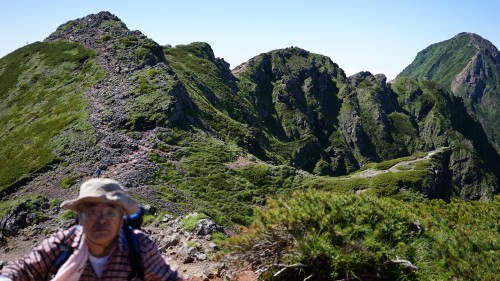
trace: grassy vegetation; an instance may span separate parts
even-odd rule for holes
[[[156,154],[150,155],[150,159],[162,167],[161,171],[157,173],[155,181],[162,184],[157,185],[157,191],[164,200],[173,201],[191,211],[195,205],[195,211],[207,213],[217,222],[230,227],[235,224],[248,225],[253,215],[252,206],[261,206],[265,204],[266,196],[278,194],[292,188],[297,188],[300,183],[295,176],[296,170],[288,166],[275,166],[260,162],[252,162],[250,157],[238,146],[215,139],[200,132],[195,131],[187,132],[175,129],[169,132],[163,132],[160,137],[164,142],[158,143],[158,148],[171,155],[168,161]],[[246,161],[245,166],[239,166],[234,163],[240,158]]]
[[[424,50],[418,53],[414,61],[397,76],[400,77],[411,77],[435,81],[446,88],[449,89],[453,78],[461,71],[463,70],[472,57],[476,53],[476,49],[473,46],[469,45],[470,40],[470,36],[459,36],[430,46]]]
[[[376,163],[377,162],[368,163],[359,169],[359,171],[361,171],[369,169],[381,170],[385,170],[389,169],[397,164],[402,162],[405,161],[409,161],[414,160],[421,157],[424,157],[429,152],[417,152],[413,154],[412,155],[398,158],[391,159],[389,160]]]
[[[33,173],[57,161],[56,155],[52,152],[57,146],[65,147],[65,140],[55,138],[65,131],[77,132],[81,135],[90,134],[93,129],[87,123],[89,113],[86,108],[87,100],[82,96],[82,92],[104,76],[104,72],[97,66],[93,51],[85,49],[81,45],[59,42],[42,43],[37,42],[19,49],[0,60],[0,68],[6,71],[0,71],[0,97],[2,101],[0,108],[0,156],[0,191],[28,177]]]
[[[349,178],[350,177],[308,177],[303,179],[303,188],[307,189],[312,188],[319,190],[326,190],[334,192],[345,193],[351,193],[360,190],[367,190],[370,186],[370,178],[353,177]]]
[[[416,199],[414,196],[423,200],[423,191],[428,184],[428,170],[422,170],[420,171],[403,171],[383,173],[372,178],[371,185],[371,191],[382,197],[391,197],[406,200],[410,200],[412,201]]]
[[[225,248],[237,255],[235,259],[254,263],[255,268],[268,269],[263,276],[263,280],[290,280],[291,276],[302,276],[302,279],[314,273],[314,280],[365,279],[375,278],[382,280],[493,280],[500,274],[500,234],[495,223],[499,221],[500,197],[489,203],[454,201],[450,205],[438,200],[407,204],[398,200],[372,197],[368,195],[351,195],[309,190],[275,200],[269,200],[265,210],[257,210],[254,225],[238,236],[230,238]],[[299,263],[303,265],[299,270],[288,269],[288,275],[284,274],[273,278],[271,273],[275,273],[280,269],[277,264],[293,265]],[[406,260],[416,267],[406,267],[394,261],[400,259]]]
[[[254,145],[255,141],[253,134],[254,129],[248,126],[248,122],[241,122],[251,118],[247,109],[250,108],[249,104],[234,93],[234,83],[230,79],[226,79],[229,75],[229,68],[220,61],[216,59],[210,46],[205,43],[197,42],[187,45],[179,45],[174,48],[168,47],[164,48],[164,52],[169,64],[174,70],[180,80],[186,88],[196,106],[197,111],[195,115],[202,120],[200,125],[207,130],[212,130],[216,132],[228,142],[234,142],[241,146],[249,148]]]
[[[76,183],[76,180],[78,177],[74,175],[69,175],[71,176],[65,177],[61,180],[61,186],[64,190],[65,189],[69,188]]]
[[[181,220],[181,228],[189,232],[192,232],[196,227],[199,221],[203,219],[207,218],[207,215],[198,213],[196,214],[192,214],[185,217]]]
[[[76,221],[76,213],[74,211],[70,210],[66,210],[60,215],[59,219],[61,222],[72,221]]]
[[[47,219],[48,217],[47,211],[51,206],[53,202],[42,196],[37,195],[35,196],[24,196],[13,200],[7,201],[0,201],[0,218],[8,219],[7,215],[12,215],[11,219],[12,218],[17,216],[17,220],[14,225],[21,228],[29,225],[38,223]],[[23,227],[22,224],[26,224]]]
[[[429,177],[428,170],[429,166],[423,164],[415,166],[414,170],[401,171],[397,173],[388,173],[371,178],[351,177],[324,177],[298,171],[290,166],[282,165],[272,165],[263,162],[252,160],[242,149],[232,144],[221,141],[196,131],[184,131],[177,129],[167,130],[158,135],[162,142],[157,143],[157,147],[170,155],[168,160],[157,154],[151,154],[149,159],[159,164],[163,168],[156,174],[157,191],[161,198],[167,201],[175,202],[188,210],[192,210],[206,213],[217,222],[229,227],[235,224],[248,225],[251,221],[254,213],[251,206],[264,206],[268,196],[276,196],[280,194],[288,194],[291,190],[308,189],[328,190],[339,193],[351,193],[368,190],[372,193],[381,196],[388,196],[408,201],[420,201],[425,199],[421,193],[425,188]],[[372,164],[381,169],[386,169],[402,161],[411,160],[424,155],[424,153],[385,162]],[[244,166],[235,165],[238,159],[243,159]]]

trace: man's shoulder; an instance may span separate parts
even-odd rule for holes
[[[142,230],[138,229],[134,229],[132,230],[134,234],[137,238],[139,242],[153,242],[153,239],[146,233]]]

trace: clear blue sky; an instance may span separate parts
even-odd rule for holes
[[[132,30],[139,30],[161,45],[177,45],[200,41],[209,43],[217,56],[225,59],[233,67],[259,54],[281,48],[296,46],[312,52],[328,56],[350,75],[363,71],[369,71],[375,74],[384,73],[391,80],[412,61],[418,52],[431,44],[446,40],[461,32],[473,32],[492,42],[498,48],[500,44],[500,0],[455,1],[449,0],[383,0],[379,1],[359,0],[317,0],[299,1],[247,0],[220,1],[214,0],[150,1],[108,0],[66,1],[60,0],[30,0],[12,1],[2,0],[0,8],[0,58],[27,43],[43,40],[60,25],[68,21],[103,11],[108,11],[116,15]]]

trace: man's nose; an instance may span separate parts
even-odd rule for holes
[[[96,219],[97,220],[101,221],[105,221],[106,219],[105,213],[102,211],[100,212],[98,212]]]

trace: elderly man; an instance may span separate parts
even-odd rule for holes
[[[124,215],[131,215],[138,211],[138,203],[124,192],[123,187],[116,181],[104,178],[95,178],[87,181],[82,184],[78,198],[65,201],[60,206],[77,212],[79,225],[67,230],[60,230],[44,241],[28,255],[21,259],[6,265],[0,272],[0,281],[7,280],[128,280],[183,280],[169,266],[165,261],[154,242],[140,230],[134,230],[132,234],[127,235],[122,226]],[[124,242],[133,235],[139,249],[140,271],[133,265],[134,260],[130,258],[130,243]],[[66,249],[60,245],[69,245],[72,251],[61,266],[55,264]]]

